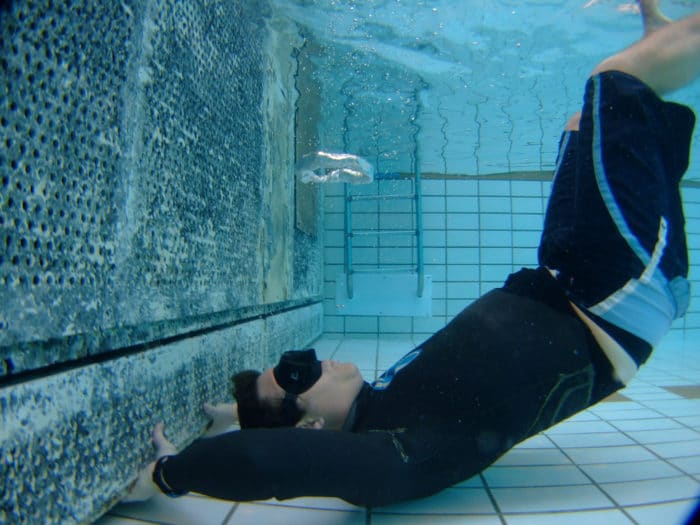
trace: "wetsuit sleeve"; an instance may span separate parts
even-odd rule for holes
[[[197,441],[164,463],[162,474],[168,485],[179,491],[191,491],[217,498],[235,501],[262,500],[272,498],[285,499],[303,496],[339,497],[353,504],[373,506],[426,495],[426,487],[421,488],[413,466],[403,461],[389,433],[383,432],[355,433],[293,428],[275,429],[247,429]]]

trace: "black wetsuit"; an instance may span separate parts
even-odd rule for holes
[[[288,428],[244,430],[197,442],[164,463],[161,471],[166,484],[177,491],[188,490],[235,501],[304,496],[336,496],[355,504],[376,506],[429,495],[478,473],[519,442],[592,405],[622,386],[605,354],[570,305],[569,299],[585,310],[614,338],[639,367],[649,356],[652,344],[674,317],[682,315],[687,302],[687,252],[678,183],[686,168],[694,118],[690,109],[663,102],[649,88],[629,75],[609,71],[588,81],[580,133],[565,133],[540,251],[540,263],[558,271],[556,280],[547,269],[523,270],[510,276],[502,288],[493,290],[464,309],[456,318],[391,368],[374,385],[365,385],[357,398],[344,431],[325,431]],[[629,331],[613,323],[619,305]],[[617,301],[604,301],[608,294]]]
[[[244,430],[198,441],[163,465],[163,475],[171,487],[236,501],[305,496],[335,496],[359,505],[379,505],[429,495],[476,474],[520,441],[585,408],[621,386],[611,379],[609,366],[592,336],[571,308],[561,287],[546,270],[524,270],[511,276],[504,287],[492,291],[470,305],[441,330],[403,358],[372,385],[365,385],[357,398],[348,432],[289,428]]]

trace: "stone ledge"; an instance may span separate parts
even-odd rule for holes
[[[0,477],[4,480],[5,490],[0,496],[0,523],[89,523],[107,510],[122,497],[136,472],[153,457],[150,432],[157,421],[165,421],[168,437],[179,447],[185,446],[201,434],[207,422],[200,405],[206,400],[219,401],[231,400],[230,377],[238,369],[267,367],[284,349],[304,347],[320,335],[322,328],[322,304],[313,305],[162,346],[151,350],[4,388],[0,392]]]

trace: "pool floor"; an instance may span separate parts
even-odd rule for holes
[[[322,525],[468,524],[481,525],[566,525],[598,523],[609,525],[624,524],[683,525],[700,495],[700,344],[678,338],[665,340],[628,387],[594,407],[522,443],[481,474],[428,498],[371,510],[350,505],[339,499],[310,497],[278,502],[273,500],[254,503],[235,503],[212,499],[193,494],[177,499],[159,496],[146,503],[119,505],[95,523],[99,525],[171,524],[182,525]],[[418,342],[407,338],[363,338],[324,336],[314,344],[320,358],[356,362],[367,380],[372,380]]]

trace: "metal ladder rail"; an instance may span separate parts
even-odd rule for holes
[[[414,174],[414,191],[410,194],[382,195],[352,195],[350,185],[346,184],[344,189],[345,207],[345,217],[344,222],[345,238],[344,269],[346,277],[346,290],[348,298],[352,299],[354,294],[353,287],[353,274],[365,271],[370,272],[395,271],[396,268],[376,268],[369,270],[354,269],[352,256],[353,246],[353,240],[355,236],[370,236],[393,235],[405,233],[416,236],[416,267],[411,266],[409,270],[415,270],[417,274],[417,296],[422,298],[424,290],[424,267],[423,244],[422,209],[422,197],[421,174],[417,156]],[[353,231],[352,220],[352,203],[356,201],[379,200],[379,199],[392,200],[405,199],[415,200],[415,229],[370,230]],[[382,180],[382,174],[376,174],[375,179]]]
[[[424,267],[423,244],[422,201],[422,181],[420,164],[419,149],[417,143],[415,147],[414,158],[415,163],[414,170],[414,183],[415,203],[416,223],[417,275],[418,282],[417,285],[417,296],[422,299],[424,290]]]

